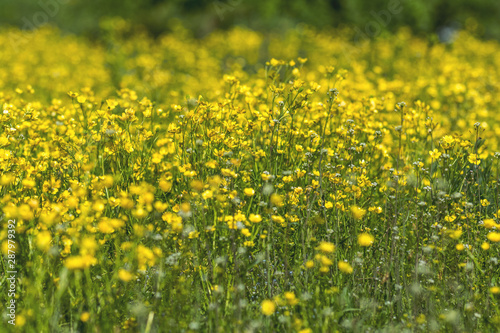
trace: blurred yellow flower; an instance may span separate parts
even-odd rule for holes
[[[48,231],[42,231],[38,233],[36,240],[36,244],[37,246],[40,250],[45,252],[49,250],[51,245],[52,237],[50,232]]]
[[[362,219],[365,215],[366,214],[366,210],[357,206],[353,206],[350,208],[351,212],[351,213],[354,219],[358,220]]]
[[[255,190],[251,188],[246,188],[245,187],[244,192],[245,195],[250,197],[254,195],[255,194]]]
[[[490,240],[492,242],[500,242],[500,233],[496,232],[490,232],[487,236],[488,240]]]
[[[372,245],[373,244],[375,239],[374,236],[371,235],[367,233],[362,233],[358,235],[358,244],[361,246],[367,247]]]
[[[97,264],[97,259],[90,255],[84,255],[82,256],[73,256],[69,257],[66,259],[64,264],[68,269],[73,270],[81,270],[86,269],[93,265]]]
[[[125,282],[129,282],[130,281],[134,278],[133,274],[128,271],[124,269],[119,269],[118,274],[119,279]]]
[[[335,250],[335,246],[333,243],[322,241],[319,245],[317,249],[324,253],[325,253],[329,254],[334,252]]]
[[[347,274],[351,274],[353,271],[353,269],[351,265],[347,262],[343,261],[339,261],[338,264],[338,266],[339,270]]]
[[[261,304],[261,311],[264,315],[269,316],[270,316],[273,314],[274,314],[276,307],[275,302],[271,300],[264,300]]]

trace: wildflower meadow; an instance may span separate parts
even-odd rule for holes
[[[30,31],[4,27],[0,31],[0,164],[1,332],[498,332],[500,325],[500,206],[498,185],[500,168],[500,42],[478,38],[479,23],[471,20],[448,42],[416,34],[407,28],[360,40],[350,27],[318,29],[304,24],[282,32],[266,32],[240,27],[214,31],[200,39],[177,21],[168,32],[154,36],[121,18],[102,20],[98,42],[47,25]]]

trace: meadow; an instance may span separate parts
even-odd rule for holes
[[[1,281],[2,332],[495,332],[500,326],[499,205],[498,190],[500,154],[500,43],[476,38],[477,23],[471,22],[447,44],[434,37],[415,37],[407,28],[369,40],[354,40],[355,32],[349,29],[319,30],[302,25],[286,32],[265,34],[237,27],[198,39],[179,23],[171,32],[154,38],[121,19],[101,23],[102,40],[94,42],[47,27],[30,32],[4,28],[0,32],[0,134]],[[15,253],[16,285],[16,325],[8,324],[8,259]]]

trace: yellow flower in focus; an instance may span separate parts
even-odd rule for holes
[[[476,154],[470,154],[468,157],[469,164],[470,163],[474,165],[478,165],[482,162],[480,161],[482,160],[478,159],[478,155]]]
[[[362,233],[358,235],[358,244],[361,246],[366,247],[370,246],[374,243],[375,237],[367,233]]]
[[[481,246],[482,249],[486,251],[489,250],[490,246],[490,244],[486,242],[483,242]]]
[[[270,315],[274,314],[276,307],[275,302],[271,300],[264,300],[261,305],[261,311],[263,314],[267,316],[272,316]]]
[[[432,159],[437,159],[443,154],[436,149],[432,150],[434,151],[429,151],[429,155],[430,155]]]
[[[457,244],[456,246],[456,250],[461,251],[463,251],[465,247],[464,246],[464,245],[460,243],[461,244]]]
[[[445,150],[449,149],[453,148],[453,147],[455,143],[455,139],[451,135],[447,135],[442,138],[441,145]]]

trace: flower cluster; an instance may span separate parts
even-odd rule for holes
[[[0,88],[0,208],[4,218],[17,220],[17,240],[22,308],[18,320],[27,330],[42,331],[51,325],[79,329],[150,331],[154,326],[166,331],[262,331],[267,325],[271,330],[305,332],[343,330],[361,331],[392,325],[394,329],[491,331],[500,323],[497,249],[500,241],[498,185],[500,154],[494,152],[499,146],[500,72],[499,43],[481,41],[465,31],[450,45],[435,44],[411,35],[407,30],[363,44],[351,43],[352,31],[318,32],[308,28],[294,29],[284,36],[266,35],[239,28],[197,39],[181,27],[154,39],[123,24],[108,33],[102,46],[46,28],[31,32],[0,31],[0,40],[6,43],[13,34],[30,34],[30,49],[1,49]],[[7,255],[7,228],[0,230],[2,253]]]

